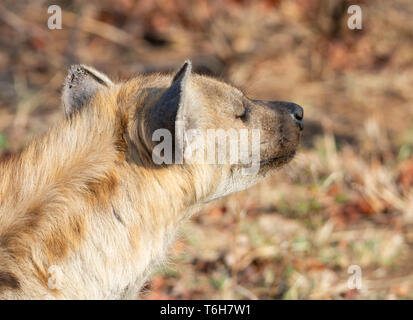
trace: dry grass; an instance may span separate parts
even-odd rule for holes
[[[363,31],[351,31],[346,26],[346,7],[356,1],[280,1],[180,1],[139,1],[123,0],[112,4],[108,1],[68,2],[57,1],[63,8],[63,30],[48,30],[46,3],[41,1],[3,3],[0,10],[0,154],[4,157],[17,152],[36,134],[40,134],[62,117],[59,107],[60,84],[69,64],[80,62],[96,66],[114,77],[128,77],[138,72],[165,71],[176,68],[185,58],[192,58],[197,71],[221,77],[239,86],[251,97],[262,99],[292,100],[305,107],[306,127],[301,149],[294,161],[272,178],[252,189],[213,203],[185,226],[173,250],[171,263],[157,273],[149,284],[145,297],[163,299],[181,298],[302,299],[413,298],[413,274],[411,270],[413,235],[413,135],[411,102],[413,98],[413,6],[409,0],[383,1],[358,1],[363,11]],[[363,273],[363,289],[350,291],[347,286],[349,265],[360,265]]]

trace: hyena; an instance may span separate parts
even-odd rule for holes
[[[141,75],[124,82],[114,83],[105,75],[88,66],[72,66],[63,85],[62,104],[66,118],[44,136],[33,140],[19,155],[0,163],[0,299],[126,299],[135,297],[155,266],[164,260],[178,227],[204,204],[212,200],[247,188],[257,183],[293,158],[299,143],[302,129],[303,109],[294,103],[258,101],[247,98],[239,89],[218,80],[191,72],[191,64],[188,60],[176,74],[163,75],[159,74]],[[258,129],[260,133],[260,159],[258,173],[248,175],[241,173],[246,163],[186,163],[154,164],[152,153],[158,142],[152,138],[157,129],[167,129],[175,134],[178,119],[183,125],[184,130],[216,128],[242,130]],[[191,140],[174,141],[174,147],[184,151],[191,147]]]

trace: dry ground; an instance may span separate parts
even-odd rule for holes
[[[62,119],[59,103],[60,87],[68,65],[79,62],[92,65],[117,78],[124,78],[140,72],[171,71],[189,57],[193,60],[196,71],[217,76],[239,86],[248,95],[257,99],[288,100],[298,103],[305,108],[306,125],[302,146],[295,160],[275,176],[254,188],[213,203],[186,225],[174,247],[170,263],[158,271],[146,288],[144,297],[150,299],[215,299],[230,298],[253,299],[406,299],[413,298],[413,128],[412,124],[413,112],[413,6],[409,0],[383,1],[268,0],[264,1],[180,1],[123,1],[54,1],[63,8],[63,30],[47,29],[47,1],[3,1],[0,5],[0,156],[5,157],[20,151],[29,140]],[[360,4],[363,14],[363,30],[347,29],[347,9],[350,4]],[[347,285],[348,269],[353,264],[362,268],[362,290],[350,290]]]

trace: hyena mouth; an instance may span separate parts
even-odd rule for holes
[[[289,152],[281,156],[279,156],[264,160],[260,162],[260,166],[274,166],[279,167],[286,164],[291,161],[294,157],[296,153],[296,150]]]

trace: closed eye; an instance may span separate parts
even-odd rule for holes
[[[247,113],[247,109],[245,105],[243,104],[239,105],[235,108],[235,116],[237,119],[241,119],[242,121],[246,121]]]
[[[240,115],[236,115],[236,118],[242,120],[242,121],[246,121],[246,112],[244,112],[244,113]]]

